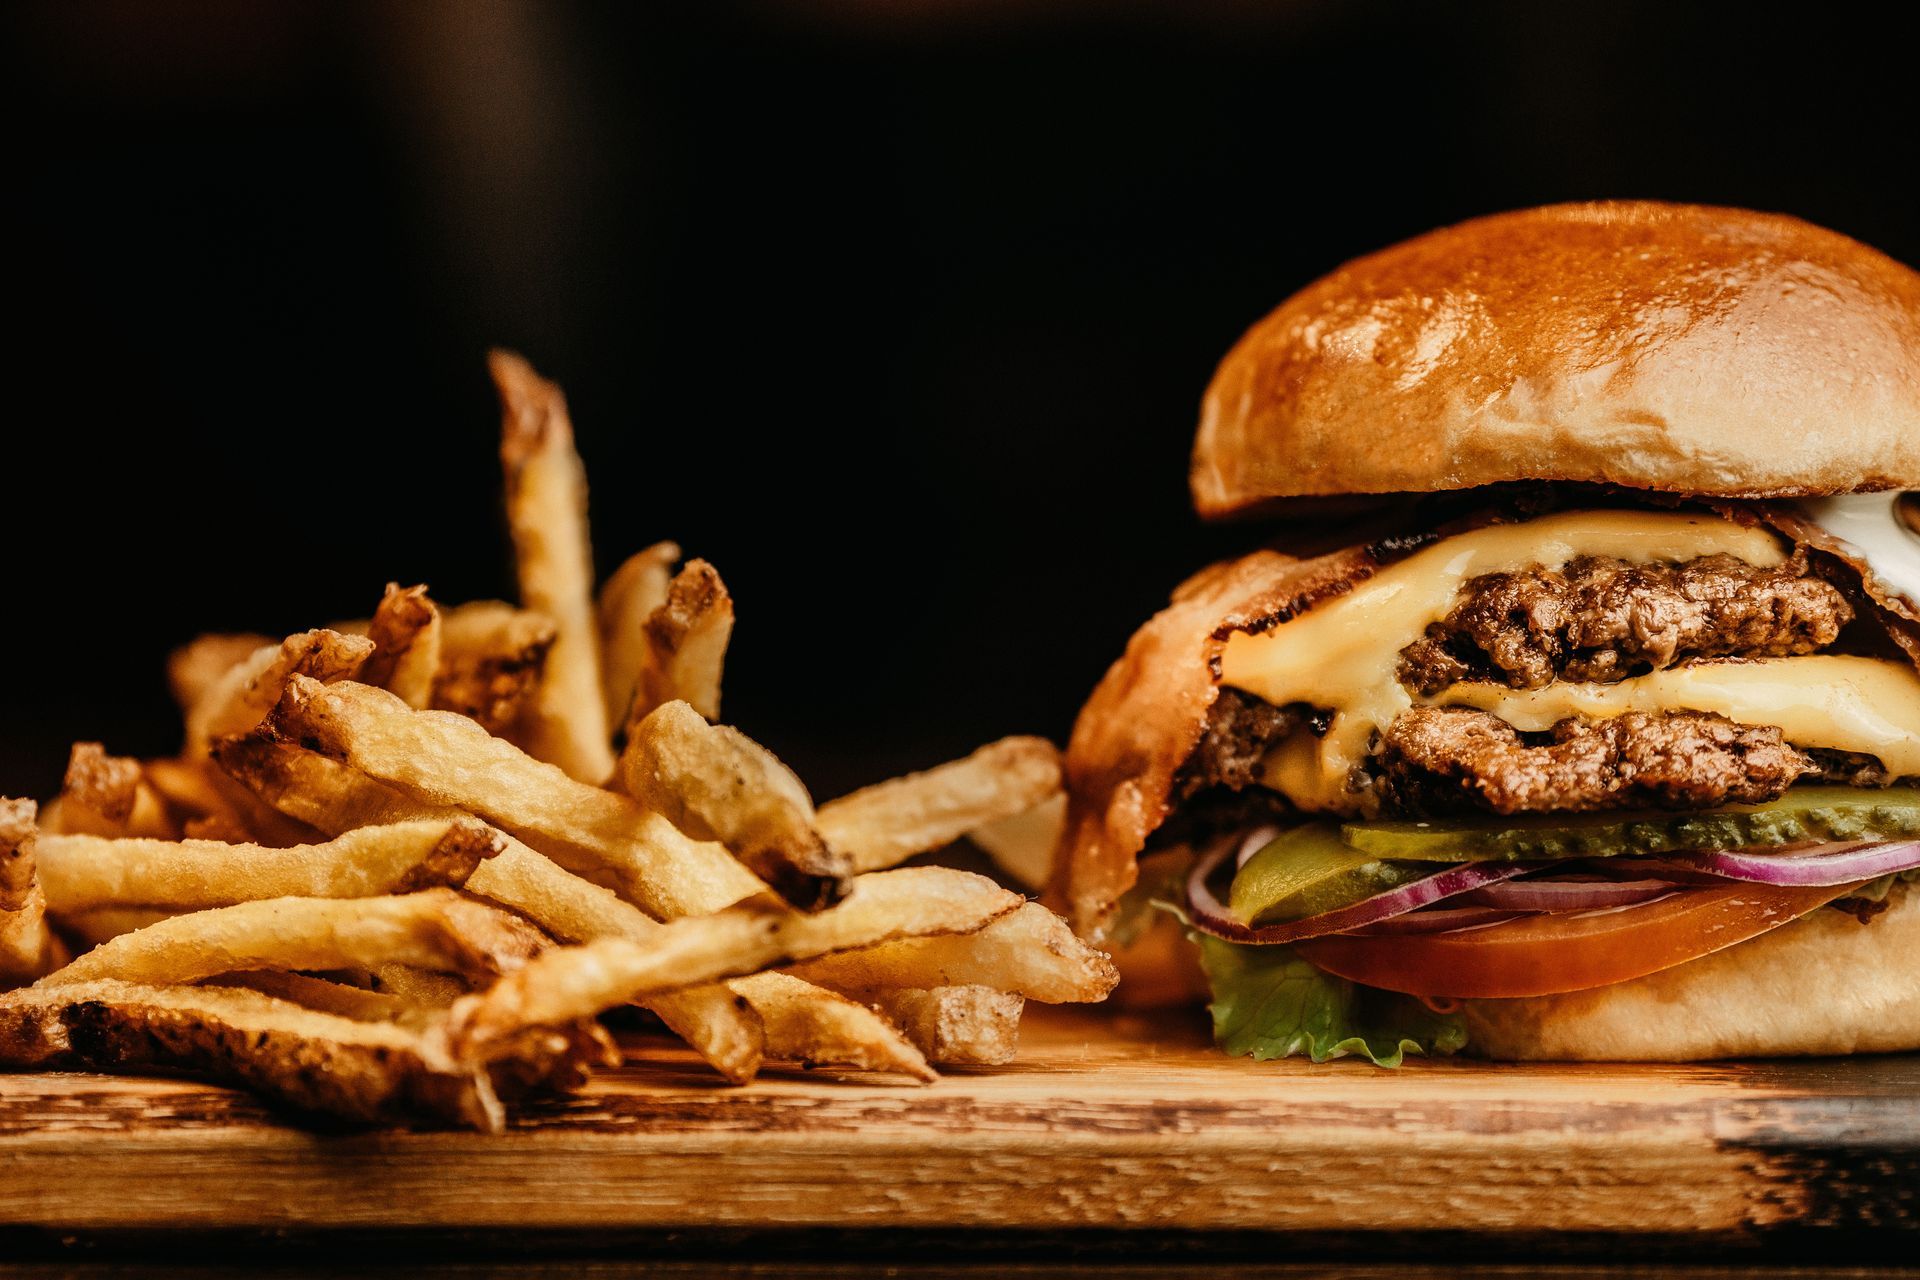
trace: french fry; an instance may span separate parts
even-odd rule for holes
[[[167,660],[167,680],[174,700],[183,714],[199,702],[221,678],[260,649],[278,643],[273,637],[258,633],[207,633],[173,651]]]
[[[214,738],[243,733],[258,724],[273,707],[290,677],[299,676],[330,681],[352,677],[374,650],[372,640],[321,629],[290,636],[276,646],[265,646],[221,677],[186,713],[186,756],[190,759],[203,758]]]
[[[829,905],[844,894],[852,860],[829,848],[812,826],[813,806],[800,780],[767,749],[729,726],[711,725],[686,702],[675,700],[661,704],[634,728],[618,765],[628,793],[641,804],[664,815],[682,831],[698,840],[717,840],[788,901],[805,910]]]
[[[611,937],[579,946],[553,949],[454,1007],[451,1024],[458,1039],[484,1053],[484,1046],[529,1027],[564,1023],[657,994],[756,971],[769,966],[900,937],[932,933],[969,932],[1017,907],[1020,900],[985,878],[944,868],[924,867],[863,876],[839,905],[814,914],[794,913],[759,899],[712,914],[668,922],[643,943]]]
[[[143,767],[133,758],[108,756],[99,742],[82,742],[73,744],[58,803],[61,817],[58,831],[107,836],[145,836],[167,839],[179,833],[157,791],[147,781]],[[42,815],[42,831],[56,830]]]
[[[1091,1002],[1103,999],[1117,983],[1117,973],[1108,955],[1079,940],[1061,918],[1038,903],[1028,903],[964,937],[913,937],[825,956],[790,967],[790,972],[809,981],[843,992],[981,985],[1015,993],[1045,1003]]]
[[[82,835],[41,836],[38,842],[39,872],[50,910],[59,915],[116,905],[136,904],[185,911],[267,898],[300,897],[357,898],[465,883],[482,861],[504,848],[504,838],[481,822],[467,819],[408,822],[357,828],[323,844],[277,848],[196,840],[112,839]]]
[[[359,825],[425,818],[463,816],[463,811],[412,799],[340,762],[258,733],[217,744],[214,755],[223,768],[288,815],[328,830],[346,830]],[[565,941],[582,942],[605,936],[648,937],[658,922],[609,890],[571,874],[511,836],[503,836],[505,847],[468,878],[466,889],[520,912]],[[745,1083],[757,1073],[764,1051],[764,1033],[756,1012],[725,986],[717,985],[674,993],[651,1002],[647,1006],[729,1080]],[[811,987],[825,1001],[830,994]]]
[[[54,922],[61,933],[89,948],[97,946],[116,937],[148,926],[178,913],[162,908],[138,906],[109,906],[55,916]]]
[[[379,965],[372,973],[377,991],[390,994],[406,1003],[423,1008],[446,1009],[470,990],[469,986],[453,975],[400,963]]]
[[[557,765],[578,780],[598,786],[610,776],[614,766],[600,673],[584,468],[576,451],[564,395],[517,354],[495,350],[488,361],[502,404],[501,458],[506,484],[506,505],[523,603],[553,619],[556,636],[535,701],[529,746],[533,755]]]
[[[10,984],[34,979],[65,962],[64,948],[47,927],[44,897],[38,881],[36,862],[37,807],[32,800],[0,798],[0,983]]]
[[[422,1119],[498,1132],[504,1127],[504,1112],[488,1070],[453,1055],[438,1024],[423,1031],[395,1023],[356,1020],[303,1007],[259,992],[231,987],[155,986],[108,980],[14,991],[0,996],[0,1065],[24,1069],[128,1070],[157,1067],[182,1070],[243,1086],[298,1108],[367,1123],[412,1123]],[[503,1047],[498,1066],[518,1082],[530,1078],[572,1079],[571,1057],[579,1051],[574,1037],[559,1030]]]
[[[207,980],[207,986],[245,988],[319,1012],[363,1022],[394,1022],[422,1028],[435,1022],[435,1009],[384,991],[377,991],[299,973],[263,970],[223,975]]]
[[[922,1052],[896,1025],[867,1006],[779,973],[770,972],[736,980],[734,986],[758,1013],[765,1028],[768,1056],[812,1066],[843,1066],[904,1075],[926,1082],[938,1078]]]
[[[624,725],[650,652],[645,626],[652,613],[666,602],[674,566],[681,557],[681,549],[673,542],[659,542],[630,557],[609,577],[599,594],[596,608],[600,631],[602,684],[608,725]]]
[[[438,608],[427,597],[424,584],[403,589],[396,583],[389,583],[369,625],[368,636],[375,648],[357,675],[364,682],[387,689],[416,709],[430,706],[440,658],[441,624]]]
[[[953,986],[928,990],[896,989],[877,991],[864,997],[896,1024],[929,1061],[943,1065],[999,1065],[1011,1061],[1017,1052],[1019,1020],[1024,1006],[1023,996],[983,986]]]
[[[308,970],[367,968],[396,963],[484,978],[521,966],[546,943],[543,935],[520,919],[442,888],[399,896],[358,899],[279,898],[254,901],[172,917],[103,944],[41,980],[43,987],[63,986],[103,979],[156,984],[195,982],[224,973],[255,969]]]
[[[1025,887],[1038,891],[1046,886],[1051,870],[1052,859],[1065,827],[1067,802],[1065,794],[1060,792],[1025,811],[969,831],[966,838],[987,853],[997,867]]]
[[[983,747],[964,759],[871,786],[819,807],[814,824],[830,845],[850,855],[857,872],[892,867],[914,855],[939,848],[977,829],[1028,810],[1061,790],[1059,750],[1043,738],[1009,737]]]
[[[353,683],[330,685],[295,676],[273,717],[273,731],[319,750],[419,798],[467,809],[486,817],[575,872],[610,876],[626,898],[659,917],[712,911],[764,891],[765,886],[718,845],[689,839],[662,816],[643,809],[628,797],[577,782],[555,766],[534,759],[466,719],[438,712],[416,712],[388,693]]]
[[[430,707],[471,717],[492,735],[512,737],[530,714],[556,633],[552,619],[493,600],[455,607],[442,614],[440,665],[433,682]]]
[[[708,720],[718,720],[725,657],[734,624],[734,606],[731,596],[716,570],[706,560],[696,559],[687,563],[671,581],[666,600],[650,615],[644,628],[648,650],[636,691],[628,710],[628,731],[659,704],[676,699],[684,700]]]

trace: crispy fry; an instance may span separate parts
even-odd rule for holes
[[[1059,793],[1025,811],[967,832],[967,838],[987,853],[997,867],[1025,887],[1038,891],[1047,884],[1053,856],[1064,830],[1067,804],[1065,793]]]
[[[462,811],[412,799],[340,762],[258,733],[216,745],[218,763],[285,813],[329,830],[343,830],[364,824],[461,815]],[[646,937],[659,926],[654,920],[607,889],[575,876],[510,836],[503,836],[505,847],[469,877],[466,889],[520,912],[565,941],[582,942],[605,936]],[[647,1006],[729,1080],[742,1083],[756,1075],[765,1046],[759,1016],[723,984],[664,995]],[[829,994],[810,987],[824,1002]]]
[[[490,819],[573,871],[610,876],[627,898],[659,917],[711,911],[763,891],[765,886],[718,845],[690,840],[662,816],[643,809],[630,798],[577,782],[556,767],[533,759],[503,740],[490,737],[470,720],[436,712],[414,712],[390,694],[353,683],[327,685],[295,676],[273,718],[273,731],[327,753],[414,796],[465,808]]]
[[[134,906],[114,906],[56,915],[54,921],[61,933],[89,948],[93,947],[126,933],[141,929],[178,913],[161,908]]]
[[[259,969],[321,970],[400,963],[483,978],[519,967],[545,944],[542,934],[516,917],[441,888],[400,896],[359,899],[277,898],[175,916],[105,943],[40,981],[44,986],[61,986],[109,978],[132,982],[185,983],[235,971]]]
[[[863,996],[903,1030],[908,1039],[932,1062],[944,1065],[1000,1065],[1012,1060],[1017,1051],[1019,1020],[1025,1004],[1023,996],[983,986],[952,986],[928,990],[900,989],[883,990]]]
[[[911,856],[942,847],[973,830],[1025,811],[1061,790],[1059,750],[1042,738],[1009,737],[981,748],[964,759],[871,786],[820,807],[814,824],[831,846],[850,855],[858,872],[893,866]]]
[[[442,614],[440,666],[433,683],[430,707],[472,717],[492,735],[512,737],[529,715],[556,632],[552,620],[542,615],[493,600],[455,607]]]
[[[59,801],[61,831],[106,836],[142,836],[169,838],[178,832],[157,791],[147,781],[143,767],[133,758],[108,756],[99,742],[73,743]],[[43,816],[42,831],[55,829]]]
[[[260,649],[278,643],[273,637],[258,633],[207,633],[173,651],[167,661],[167,677],[172,696],[183,715],[199,702],[221,678]]]
[[[453,975],[400,963],[380,965],[372,972],[375,985],[380,992],[387,993],[409,1004],[425,1008],[446,1009],[470,990],[468,985]]]
[[[667,599],[673,568],[682,555],[679,546],[671,542],[659,542],[630,557],[610,576],[599,592],[597,611],[600,632],[602,681],[608,726],[624,725],[648,657],[647,620]]]
[[[30,892],[36,881],[36,865],[35,848],[37,804],[30,799],[0,798],[0,911],[16,911],[25,906]]]
[[[517,354],[496,350],[489,354],[489,366],[502,403],[501,459],[506,483],[506,502],[522,601],[552,618],[557,632],[536,699],[529,746],[533,755],[555,764],[580,781],[598,785],[607,779],[614,767],[600,673],[584,468],[576,451],[564,395]]]
[[[368,636],[375,646],[357,677],[364,682],[388,689],[414,708],[425,708],[431,704],[434,682],[440,665],[441,623],[438,609],[427,596],[424,584],[403,589],[396,583],[389,583],[369,625]]]
[[[839,905],[812,915],[793,913],[758,899],[717,913],[669,922],[643,943],[621,938],[603,939],[577,947],[558,948],[456,1005],[452,1015],[454,1031],[465,1043],[482,1046],[527,1027],[566,1022],[650,996],[809,957],[899,937],[973,930],[1017,907],[1020,900],[979,875],[928,866],[862,877]]]
[[[435,1021],[432,1008],[411,1002],[397,995],[297,973],[267,970],[222,975],[208,980],[206,986],[247,988],[316,1011],[363,1022],[392,1022],[424,1027]]]
[[[737,980],[734,985],[751,1004],[765,1025],[768,1056],[812,1066],[833,1065],[906,1075],[924,1082],[938,1078],[919,1049],[897,1026],[865,1005],[781,974],[769,972]]]
[[[45,899],[38,881],[36,861],[36,804],[30,800],[0,798],[0,983],[9,984],[34,979],[65,962],[65,950],[49,928],[45,916]]]
[[[295,675],[327,681],[351,678],[374,649],[372,640],[321,629],[289,636],[277,646],[265,646],[221,677],[188,711],[185,755],[190,759],[203,758],[214,738],[245,732],[258,724],[277,701],[288,679]]]
[[[423,1119],[499,1132],[505,1117],[489,1072],[451,1054],[438,1025],[423,1031],[392,1023],[360,1021],[310,1009],[248,989],[197,986],[158,987],[119,981],[94,981],[60,987],[24,989],[0,996],[0,1064],[14,1068],[116,1070],[157,1067],[182,1069],[223,1082],[239,1084],[301,1109],[367,1123],[408,1123]],[[521,1038],[496,1064],[517,1083],[533,1077],[563,1082],[576,1077],[577,1037],[562,1031]]]
[[[628,709],[629,731],[659,704],[676,699],[684,700],[709,721],[718,719],[725,657],[734,623],[734,605],[725,584],[709,562],[697,559],[688,562],[671,581],[666,601],[652,612],[644,627],[648,651],[635,694]]]
[[[1040,904],[1031,902],[964,937],[914,937],[826,956],[791,967],[793,974],[838,991],[986,985],[1046,1003],[1089,1002],[1103,999],[1118,981],[1110,957],[1078,939],[1062,919]]]
[[[766,749],[729,726],[711,725],[685,702],[677,700],[661,704],[635,728],[619,761],[628,794],[698,840],[718,840],[787,900],[802,909],[819,909],[843,896],[850,873],[850,858],[831,850],[812,827],[813,805],[799,779]]]
[[[141,905],[187,910],[230,905],[255,899],[290,897],[357,898],[465,883],[482,861],[504,848],[504,837],[476,819],[407,822],[357,828],[323,844],[278,848],[195,840],[110,839],[81,835],[42,836],[38,843],[40,874],[50,909],[58,915],[115,905]]]

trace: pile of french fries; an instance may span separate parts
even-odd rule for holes
[[[934,1080],[936,1064],[997,1064],[1013,1057],[1023,1002],[1099,1001],[1116,981],[1111,964],[1047,909],[982,874],[905,861],[971,835],[1006,867],[1042,866],[1060,819],[1058,752],[1040,739],[1009,737],[956,762],[815,806],[801,782],[760,744],[717,720],[734,604],[714,567],[664,543],[635,554],[594,593],[583,472],[561,392],[517,356],[496,352],[490,361],[503,406],[501,451],[521,602],[439,606],[422,587],[389,586],[370,619],[285,636],[205,635],[172,656],[168,674],[186,726],[177,758],[141,761],[77,743],[59,796],[39,812],[31,800],[0,800],[0,987],[0,1065],[16,1068],[183,1071],[246,1086],[294,1107],[369,1123],[504,1125],[504,1100],[531,1090],[571,1088],[660,1037],[612,1038],[600,1015],[638,1004],[733,1083],[775,1060]]]

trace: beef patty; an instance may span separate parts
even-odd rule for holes
[[[1728,555],[1709,556],[1675,566],[1643,566],[1603,557],[1579,557],[1558,572],[1537,568],[1470,579],[1445,619],[1430,626],[1425,636],[1401,651],[1397,678],[1410,689],[1428,696],[1464,679],[1494,679],[1516,688],[1540,688],[1556,680],[1613,682],[1697,657],[1770,657],[1809,654],[1832,644],[1854,612],[1836,586],[1813,574],[1803,551],[1776,568],[1757,568]]]
[[[1699,809],[1772,800],[1817,767],[1809,756],[1785,742],[1778,728],[1741,725],[1716,714],[1693,712],[1654,713],[1631,712],[1603,720],[1565,719],[1544,735],[1524,735],[1493,714],[1471,709],[1422,707],[1401,714],[1385,732],[1379,759],[1380,796],[1386,808],[1405,815],[1448,813],[1476,809],[1505,814],[1635,808]]]

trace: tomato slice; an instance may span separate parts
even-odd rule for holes
[[[1742,884],[1721,888],[1686,889],[1643,904],[1588,912],[1544,914],[1484,927],[1432,934],[1324,937],[1292,944],[1306,960],[1328,972],[1368,986],[1422,996],[1476,998],[1528,997],[1599,987],[1644,976],[1728,947],[1788,923],[1859,886],[1795,887]]]

